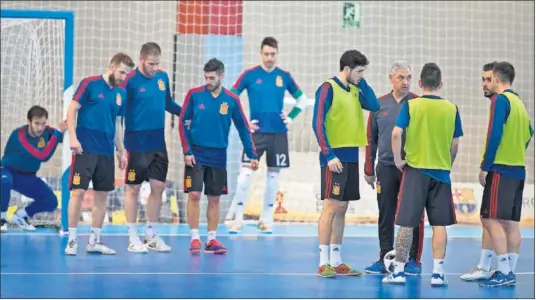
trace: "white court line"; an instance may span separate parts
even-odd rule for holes
[[[225,272],[221,273],[213,272],[191,273],[187,272],[141,272],[137,273],[131,272],[41,272],[43,273],[37,272],[32,273],[30,272],[1,272],[1,275],[9,275],[42,276],[56,275],[81,276],[107,275],[118,276],[128,276],[151,275],[162,275],[193,276],[266,276],[288,276],[292,277],[307,276],[317,276],[317,273],[266,273],[244,272]],[[534,275],[534,272],[519,272],[515,275]],[[444,273],[448,276],[458,276],[465,273]],[[386,276],[382,274],[368,274],[364,273],[363,276]],[[422,273],[421,276],[431,276],[433,273]]]
[[[281,237],[304,238],[317,238],[317,235],[289,234],[228,234],[222,233],[217,236],[224,237],[246,237],[250,238],[255,237]],[[2,236],[60,236],[60,233],[48,233],[26,232],[10,232],[2,234]],[[448,235],[448,238],[457,239],[481,239],[481,236],[462,236]],[[191,237],[191,234],[187,233],[181,233],[179,234],[159,234],[160,236],[165,237]],[[377,238],[377,235],[345,235],[345,238]],[[101,233],[101,236],[121,236],[128,237],[128,233]],[[89,236],[91,233],[78,233],[78,236]],[[521,239],[529,239],[533,240],[535,236],[526,236]],[[431,236],[425,236],[424,239],[431,239]],[[206,236],[206,234],[200,234],[200,236]]]

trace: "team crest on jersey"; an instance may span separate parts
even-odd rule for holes
[[[116,104],[119,106],[121,106],[122,100],[121,95],[118,93],[116,96]]]
[[[135,181],[136,177],[136,174],[134,170],[132,169],[130,170],[129,171],[127,175],[127,180],[131,182]]]
[[[185,187],[187,188],[191,188],[192,186],[192,180],[191,176],[187,176],[185,179]]]
[[[220,106],[220,111],[219,109],[220,114],[225,115],[229,114],[228,113],[228,106],[227,102],[223,102]]]
[[[281,76],[277,76],[276,79],[276,86],[279,87],[283,87],[283,80]]]
[[[340,187],[339,183],[335,183],[333,186],[332,190],[332,194],[336,196],[339,196],[340,194]]]
[[[163,80],[161,79],[159,79],[158,82],[158,86],[161,91],[165,91],[165,84]]]
[[[41,148],[45,147],[46,143],[44,138],[42,137],[41,136],[37,144],[38,149],[39,148]]]
[[[80,177],[79,173],[75,173],[72,180],[72,184],[75,185],[79,185],[80,183]]]

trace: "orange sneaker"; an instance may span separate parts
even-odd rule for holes
[[[196,255],[201,253],[201,245],[202,245],[200,240],[198,239],[192,239],[190,245],[190,253]]]
[[[349,276],[358,276],[363,275],[361,274],[363,273],[356,269],[354,269],[350,266],[346,264],[343,263],[338,266],[333,268],[338,275]]]
[[[328,278],[332,278],[337,276],[337,272],[328,264],[326,264],[319,267],[318,266],[317,274],[318,276]]]

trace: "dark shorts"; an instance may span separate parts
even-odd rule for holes
[[[220,168],[204,166],[197,164],[193,167],[185,167],[184,188],[184,193],[193,192],[202,192],[204,186],[205,195],[210,196],[216,196],[225,195],[228,193],[227,180],[227,172],[226,168]]]
[[[138,152],[128,152],[128,165],[126,170],[125,183],[128,184],[140,184],[151,179],[157,180],[162,182],[166,181],[169,163],[167,151],[163,150],[164,151]]]
[[[523,200],[524,180],[507,177],[496,172],[491,171],[487,175],[483,195],[480,214],[482,218],[489,219],[495,219],[520,222],[521,214]]]
[[[267,167],[272,168],[288,168],[290,165],[289,157],[288,138],[287,133],[254,133],[252,137],[256,150],[259,160],[266,151],[266,159]],[[242,156],[242,162],[248,162],[250,161],[243,151]]]
[[[70,170],[70,176],[69,185],[71,190],[81,189],[83,190],[87,190],[90,182],[92,182],[93,190],[98,191],[112,191],[115,187],[115,161],[114,156],[107,156],[93,153],[83,152],[82,155],[73,155]]]
[[[396,219],[395,224],[400,226],[409,227],[418,227],[425,208],[430,226],[447,226],[456,224],[456,216],[452,197],[451,184],[438,181],[433,178],[428,176],[421,171],[412,167],[406,166],[403,170],[397,208]]]
[[[359,184],[359,163],[342,163],[343,167],[343,173],[334,173],[330,171],[327,165],[321,168],[321,199],[332,199],[342,201],[352,201],[360,199]]]

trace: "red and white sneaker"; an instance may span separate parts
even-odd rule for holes
[[[225,254],[227,253],[227,249],[223,247],[223,245],[215,239],[212,240],[206,244],[204,252],[206,253],[219,254]]]
[[[201,252],[201,245],[202,245],[200,240],[198,239],[192,239],[190,245],[190,254],[195,255],[200,254]]]

